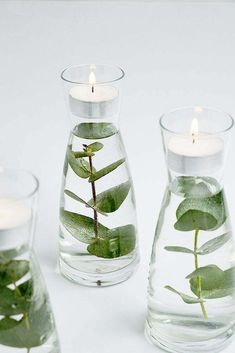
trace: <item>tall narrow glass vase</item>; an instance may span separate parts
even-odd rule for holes
[[[36,208],[36,202],[38,186],[38,182],[36,178],[27,172],[14,170],[0,170],[0,353],[60,353],[59,344],[53,316],[50,303],[43,279],[34,253],[32,249],[32,241]]]
[[[61,197],[60,222],[60,268],[63,275],[76,283],[93,286],[104,286],[116,284],[129,278],[135,270],[139,260],[137,241],[136,214],[133,188],[126,155],[118,125],[119,111],[120,83],[124,75],[123,70],[117,67],[98,65],[82,65],[70,67],[64,70],[61,76],[64,83],[70,119],[72,125],[65,158]]]
[[[234,237],[231,228],[223,185],[223,166],[229,138],[233,123],[232,117],[225,113],[215,110],[197,107],[177,110],[161,116],[160,123],[167,164],[169,179],[158,220],[152,252],[150,268],[148,298],[148,311],[146,327],[147,337],[155,344],[170,352],[184,353],[189,352],[218,352],[226,346],[234,335],[235,319],[235,279],[234,262],[235,258]]]

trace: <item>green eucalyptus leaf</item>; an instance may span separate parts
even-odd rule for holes
[[[87,207],[91,207],[87,202],[75,194],[69,190],[65,189],[64,192],[66,195],[83,204],[87,206]]]
[[[125,158],[123,158],[109,165],[98,171],[94,172],[92,172],[92,174],[89,179],[89,182],[93,182],[101,178],[110,173],[120,166],[122,164],[125,162]]]
[[[109,243],[109,241],[105,239],[106,240],[98,238],[96,241],[89,245],[88,244],[87,250],[89,253],[98,257],[107,258],[112,258],[116,257],[114,253],[114,257],[113,254],[110,250]]]
[[[166,287],[165,285],[165,288],[174,293],[179,295],[184,302],[188,304],[197,304],[203,302],[201,299],[192,297],[188,295],[178,291],[172,287],[167,285]]]
[[[115,258],[127,255],[135,249],[136,240],[135,233],[135,227],[132,225],[127,225],[125,226],[119,227],[109,230],[106,237],[103,239],[97,239],[96,241],[89,245],[87,249],[89,253],[98,257],[107,258]]]
[[[6,317],[0,320],[0,338],[3,330],[4,331],[10,330],[19,324],[19,321],[16,320],[9,317]]]
[[[93,143],[88,145],[87,148],[93,152],[97,152],[103,148],[105,146],[101,143],[99,142],[95,142]]]
[[[89,217],[61,209],[60,215],[61,221],[63,225],[71,235],[80,241],[84,243],[90,244],[90,243],[94,242],[95,233],[94,231],[95,227],[95,223],[93,219]],[[98,228],[99,236],[103,238],[107,234],[108,228],[99,223]]]
[[[219,193],[210,197],[204,198],[187,198],[181,202],[177,209],[176,213],[177,221],[175,227],[177,230],[186,231],[198,229],[199,230],[214,230],[220,227],[224,223],[226,218],[224,201],[222,192]]]
[[[0,263],[0,286],[6,286],[8,285],[16,282],[24,276],[29,270],[29,262],[24,260],[10,260],[9,262],[5,263]]]
[[[97,211],[99,213],[106,216],[106,214],[107,213],[103,212],[90,204],[91,203],[88,203],[84,200],[72,192],[66,189],[65,191],[64,189],[64,193],[75,200],[83,204],[87,207],[92,208],[92,209]]]
[[[27,313],[27,317],[23,316],[22,320],[17,320],[9,318],[5,318],[0,321],[0,344],[11,347],[20,348],[29,348],[36,347],[40,346],[46,342],[51,333],[53,327],[51,313],[50,315],[49,311],[45,300],[42,306],[38,308],[36,305],[32,305]]]
[[[116,211],[122,204],[126,198],[129,192],[131,185],[132,184],[128,181],[126,182],[121,184],[117,186],[111,188],[97,195],[96,199],[96,203],[95,205],[96,209],[106,213],[111,213]],[[95,204],[94,203],[93,199],[92,199],[88,201],[88,204],[93,206]]]
[[[17,286],[20,293],[26,300],[30,299],[33,294],[33,281],[34,280],[30,279]]]
[[[21,297],[17,291],[9,288],[7,287],[0,287],[0,315],[7,316],[22,314],[28,309],[29,305],[28,301],[23,297]]]
[[[73,153],[76,159],[77,158],[88,157],[96,155],[94,153],[85,151],[73,151]]]
[[[232,233],[228,232],[210,240],[205,243],[198,249],[197,254],[202,255],[206,255],[211,253],[215,251],[221,247],[231,239],[231,234]]]
[[[117,130],[115,126],[111,123],[104,123],[100,122],[102,123],[82,123],[76,126],[73,132],[77,137],[80,137],[86,139],[101,139],[109,137],[117,133]]]
[[[219,185],[218,183],[214,178],[208,177],[179,176],[173,181],[172,186],[172,187],[177,194],[180,194],[184,197],[189,198],[193,197],[198,198],[202,198],[209,197],[219,191]]]
[[[171,252],[178,252],[183,253],[194,254],[194,251],[188,248],[179,246],[165,246],[164,249]]]
[[[91,175],[90,166],[88,162],[83,158],[76,158],[73,151],[72,152],[70,145],[67,150],[67,154],[68,162],[73,171],[80,177],[85,179],[89,177]],[[95,170],[93,167],[93,172],[95,172]]]
[[[109,240],[110,244],[110,248],[113,249],[118,248],[118,250],[115,250],[117,254],[118,252],[120,257],[128,254],[134,250],[135,249],[136,241],[136,233],[135,228],[133,225],[129,224],[129,225],[122,226],[112,229],[109,230],[107,236]]]
[[[18,256],[19,256],[19,249],[17,249],[13,248],[15,249],[4,250],[0,251],[0,265],[3,264],[7,263],[8,262],[14,258]],[[1,282],[0,284],[1,286]]]
[[[174,225],[174,229],[181,231],[189,231],[197,229],[200,230],[209,230],[215,228],[217,224],[217,220],[210,214],[209,213],[195,210],[190,210],[186,212],[185,212],[177,221]]]
[[[224,203],[223,196],[222,192],[219,192],[219,193],[210,197],[202,198],[187,198],[181,202],[176,212],[177,218],[178,219],[186,212],[189,210],[198,210],[203,212],[207,212],[214,216],[216,219],[220,220],[222,217],[223,221],[225,217]]]
[[[212,299],[224,297],[229,295],[233,295],[235,292],[235,268],[233,267],[229,269],[224,271],[215,265],[210,265],[199,268],[187,276],[186,278],[190,280],[190,286],[192,291],[195,295],[199,296],[198,283],[198,277],[202,278],[201,279],[201,295],[203,298]]]

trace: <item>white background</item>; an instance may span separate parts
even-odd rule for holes
[[[41,184],[39,210],[35,246],[50,293],[62,345],[62,353],[143,353],[160,352],[145,340],[143,333],[146,309],[146,294],[148,266],[155,225],[164,188],[167,180],[158,124],[158,118],[165,111],[179,106],[194,105],[214,106],[235,114],[235,2],[188,1],[134,2],[14,1],[0,1],[0,165],[28,168],[38,175]],[[139,221],[139,234],[142,260],[138,272],[128,282],[109,288],[87,288],[75,285],[62,278],[56,271],[58,220],[58,206],[62,168],[69,127],[59,75],[63,68],[71,64],[89,62],[116,64],[124,68],[126,75],[121,116],[121,127],[135,184]],[[233,140],[226,171],[226,187],[232,218],[235,212],[234,159],[235,142]],[[233,353],[235,343],[224,352]]]

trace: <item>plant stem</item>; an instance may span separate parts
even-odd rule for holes
[[[30,353],[31,348],[27,348],[27,353]]]
[[[28,313],[24,313],[25,323],[26,329],[28,329],[29,331],[30,327]],[[17,286],[15,281],[13,281],[13,282],[15,289],[16,292],[18,296],[22,297],[22,295],[18,287],[19,286]]]
[[[194,253],[195,265],[195,269],[196,271],[199,267],[198,260],[198,256],[197,252],[198,248],[198,242],[199,230],[195,230],[194,243]],[[202,299],[201,282],[201,276],[197,277],[198,295],[198,297],[201,301],[203,298]],[[207,313],[203,302],[200,303],[200,304],[204,319],[207,319]]]
[[[97,209],[93,209],[94,215],[94,226],[95,238],[97,238],[99,237],[98,232],[98,214],[96,210]],[[96,194],[95,181],[91,182],[92,192],[93,200],[93,204],[95,208],[96,205]],[[92,175],[93,166],[92,163],[92,156],[89,156],[89,162],[91,174]]]
[[[20,296],[22,296],[20,291],[15,282],[13,282],[15,289],[16,293]]]

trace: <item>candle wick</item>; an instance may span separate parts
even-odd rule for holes
[[[94,85],[92,85],[92,93],[94,93]]]
[[[195,142],[195,134],[193,132],[192,135],[193,140],[192,141],[194,145]]]

